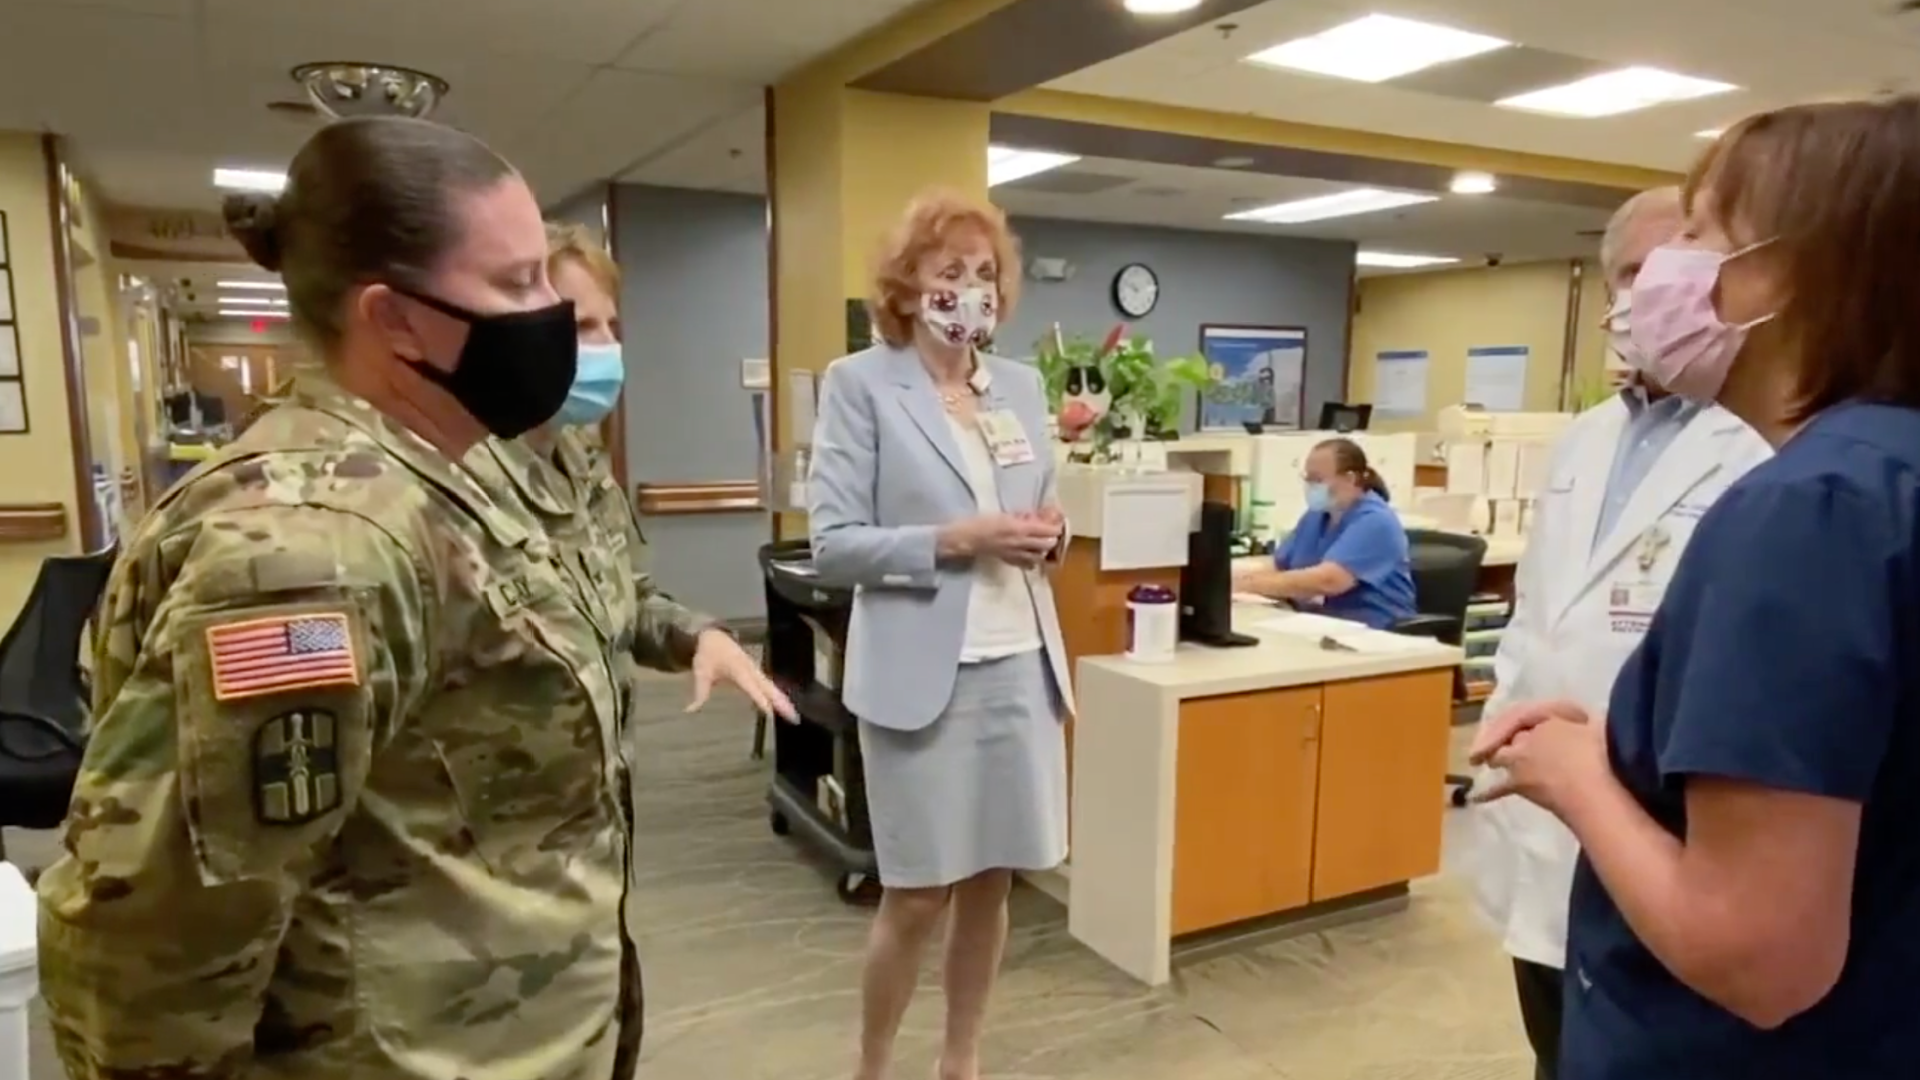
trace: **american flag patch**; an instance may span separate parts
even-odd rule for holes
[[[206,632],[212,671],[214,699],[224,702],[299,689],[360,685],[361,677],[347,615],[331,613],[257,618],[209,627]]]

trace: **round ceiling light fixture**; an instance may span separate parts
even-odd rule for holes
[[[1493,193],[1497,188],[1496,179],[1490,174],[1482,172],[1459,172],[1452,180],[1450,189],[1454,194],[1475,195]]]
[[[292,77],[305,88],[310,100],[321,113],[333,119],[372,116],[428,117],[449,90],[448,82],[436,76],[399,66],[356,62],[325,62],[304,64],[292,69]]]
[[[1203,0],[1124,0],[1124,8],[1131,13],[1144,16],[1177,14],[1193,10],[1200,6]]]

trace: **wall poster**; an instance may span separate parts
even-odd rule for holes
[[[1377,352],[1373,401],[1376,417],[1408,418],[1419,417],[1427,411],[1428,380],[1430,364],[1429,353],[1424,350],[1396,350]]]
[[[1248,423],[1283,430],[1304,428],[1304,373],[1308,334],[1305,327],[1209,325],[1200,327],[1201,348],[1214,382],[1200,393],[1197,415],[1199,431],[1242,431]]]
[[[1489,411],[1524,411],[1530,352],[1528,346],[1484,346],[1468,348],[1464,402],[1478,405]]]

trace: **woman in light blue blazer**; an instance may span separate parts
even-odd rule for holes
[[[833,362],[824,377],[814,435],[809,507],[814,565],[823,580],[855,588],[842,698],[858,719],[883,900],[872,928],[865,971],[859,1080],[883,1080],[928,940],[943,909],[951,905],[944,980],[948,1004],[940,1080],[977,1080],[981,1025],[1007,933],[1006,903],[1013,871],[1053,868],[1065,858],[1067,805],[1063,719],[1070,709],[1068,674],[1050,583],[1041,568],[1065,543],[1065,522],[1055,500],[1044,391],[1034,369],[980,352],[1015,297],[1020,263],[1003,215],[989,205],[939,192],[914,201],[882,257],[868,309],[883,344]]]

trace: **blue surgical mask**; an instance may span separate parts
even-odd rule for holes
[[[621,347],[619,343],[590,345],[582,343],[579,347],[575,377],[566,399],[556,417],[557,424],[569,426],[598,424],[611,412],[622,389],[625,372]]]
[[[1307,507],[1310,511],[1323,512],[1329,509],[1332,502],[1331,495],[1328,485],[1324,482],[1308,482],[1306,486],[1305,494]]]

